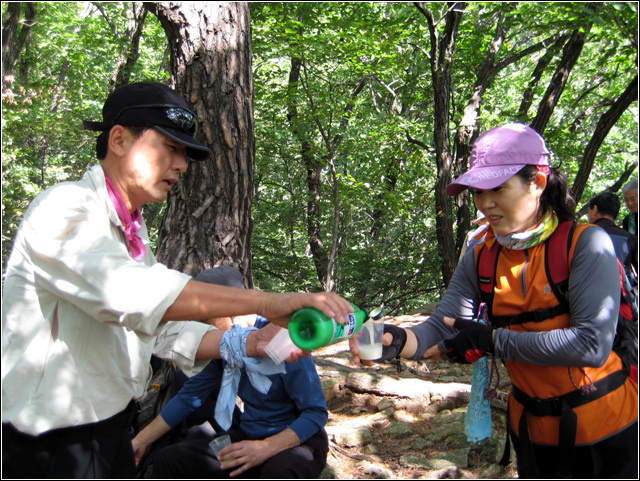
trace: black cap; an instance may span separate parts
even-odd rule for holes
[[[174,90],[162,84],[153,82],[140,82],[130,84],[120,87],[109,95],[103,107],[103,122],[84,121],[83,125],[85,129],[93,131],[106,131],[115,125],[132,126],[145,126],[152,127],[173,140],[187,147],[187,155],[194,160],[206,160],[211,153],[210,149],[193,138],[197,128],[197,119],[195,113],[190,110],[185,100]]]
[[[231,287],[244,288],[244,280],[242,275],[235,267],[224,265],[208,269],[203,271],[196,276],[195,280],[212,284],[222,285]]]

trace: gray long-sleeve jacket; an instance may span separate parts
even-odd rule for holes
[[[506,329],[497,329],[495,336],[495,352],[497,357],[507,360],[549,366],[602,366],[607,359],[611,351],[617,321],[620,298],[620,282],[614,247],[608,234],[601,228],[594,226],[584,230],[578,239],[573,260],[570,266],[569,293],[571,323],[569,328],[540,332],[516,332]],[[433,315],[423,323],[411,329],[418,339],[418,348],[413,359],[421,359],[425,351],[443,339],[453,336],[456,331],[444,324],[443,317],[458,317],[469,320],[473,319],[478,309],[480,294],[473,250],[464,256],[455,272],[448,289]]]

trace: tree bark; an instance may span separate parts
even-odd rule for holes
[[[251,209],[252,205],[255,144],[254,140],[252,58],[249,5],[245,2],[150,2],[145,6],[158,17],[167,35],[171,51],[171,68],[174,87],[188,102],[198,117],[200,124],[196,138],[213,150],[212,158],[202,162],[191,161],[179,184],[170,193],[159,236],[157,256],[167,266],[192,274],[217,265],[231,265],[239,269],[244,276],[248,287],[253,287],[250,245],[252,229]]]

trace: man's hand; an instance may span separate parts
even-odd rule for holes
[[[273,323],[286,328],[291,315],[296,311],[305,307],[309,307],[317,309],[323,312],[328,316],[335,319],[340,324],[344,324],[348,322],[348,315],[355,311],[348,301],[334,293],[268,293],[264,292],[258,313],[268,319]]]
[[[456,319],[445,317],[444,322],[448,325],[460,330],[454,337],[441,341],[437,345],[430,348],[426,351],[424,357],[434,360],[441,359],[463,364],[472,363],[483,357],[488,353],[494,353],[493,332],[492,328],[478,322],[468,321],[461,319]]]

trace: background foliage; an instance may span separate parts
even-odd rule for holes
[[[429,57],[434,35],[415,4],[402,2],[252,2],[251,6],[256,138],[253,252],[253,275],[256,288],[276,291],[333,289],[362,306],[385,305],[390,313],[409,311],[440,296],[444,288],[435,225],[436,164],[434,138],[434,87]],[[463,10],[453,53],[449,120],[452,137],[463,120],[465,106],[471,101],[486,56],[495,41],[498,16],[503,15],[507,33],[496,54],[496,64],[545,40],[545,45],[496,72],[483,95],[478,124],[480,131],[511,121],[530,123],[561,59],[563,48],[554,49],[552,40],[577,30],[587,33],[585,43],[544,133],[554,160],[573,180],[598,121],[637,74],[637,2],[600,2],[596,11],[581,2],[471,2],[465,6],[434,2],[425,5],[436,19],[435,35],[444,35],[447,15],[453,7]],[[4,266],[15,231],[30,200],[44,189],[60,181],[79,178],[95,160],[93,136],[81,130],[81,120],[98,119],[120,51],[131,40],[124,34],[135,5],[129,2],[35,2],[35,17],[10,77],[3,79],[2,128],[2,253]],[[619,118],[600,148],[579,205],[613,184],[637,162],[638,99]],[[131,81],[168,81],[166,38],[155,16],[147,14],[140,44],[140,55],[131,72]],[[319,189],[310,191],[309,171],[319,172]],[[8,2],[3,2],[3,55],[5,47]],[[536,77],[533,72],[546,55],[550,64]],[[329,278],[319,275],[319,254],[328,268]],[[532,105],[523,111],[522,102],[530,88]],[[146,212],[157,222],[157,207]],[[458,225],[463,234],[469,225]]]

